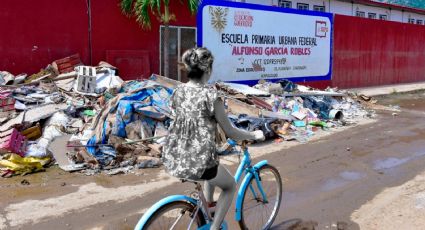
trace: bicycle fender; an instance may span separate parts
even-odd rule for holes
[[[236,221],[240,221],[242,216],[242,202],[243,195],[245,190],[248,189],[248,186],[251,179],[254,175],[251,173],[247,173],[242,182],[240,187],[238,191],[236,203],[236,208],[235,219]],[[267,160],[263,160],[254,165],[253,168],[256,170],[262,167],[263,166],[268,164],[268,162]]]
[[[186,201],[195,205],[197,204],[196,200],[190,197],[183,195],[173,195],[165,198],[164,198],[156,203],[150,208],[149,208],[138,222],[134,230],[142,230],[150,217],[159,209],[163,206],[172,202],[177,201]]]

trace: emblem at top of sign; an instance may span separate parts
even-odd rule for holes
[[[212,27],[220,33],[224,30],[227,25],[227,17],[229,10],[228,8],[218,7],[214,7],[210,6],[209,8],[209,12],[211,16],[211,23]]]

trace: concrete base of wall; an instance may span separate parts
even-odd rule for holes
[[[376,96],[389,94],[394,93],[400,93],[413,91],[420,90],[425,90],[425,82],[417,82],[413,83],[399,84],[380,86],[375,87],[355,88],[349,90],[359,93],[357,94],[363,94],[367,96]]]

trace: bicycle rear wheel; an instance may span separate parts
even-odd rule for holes
[[[258,173],[261,185],[265,194],[266,194],[267,202],[265,202],[261,193],[258,185],[254,176],[251,179],[247,188],[243,193],[242,208],[242,217],[239,222],[240,228],[245,230],[249,229],[258,230],[262,230],[269,229],[273,223],[279,210],[282,198],[282,181],[279,173],[277,169],[270,165],[266,165],[259,168]]]
[[[175,201],[170,203],[163,206],[154,213],[147,221],[145,227],[141,230],[173,230],[190,229],[196,230],[200,226],[204,225],[205,221],[201,211],[194,213],[196,209],[195,205],[188,202],[182,201]],[[196,216],[191,225],[194,214]]]

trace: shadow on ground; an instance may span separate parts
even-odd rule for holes
[[[272,230],[315,230],[322,229],[317,221],[313,221],[311,220],[307,221],[297,218],[293,219],[292,219],[284,221],[280,223],[275,224],[271,229]],[[330,226],[325,226],[323,227],[327,229],[344,230],[348,230],[348,224],[344,222],[336,222],[336,223]],[[354,228],[351,225],[350,229],[360,229],[358,228]]]

